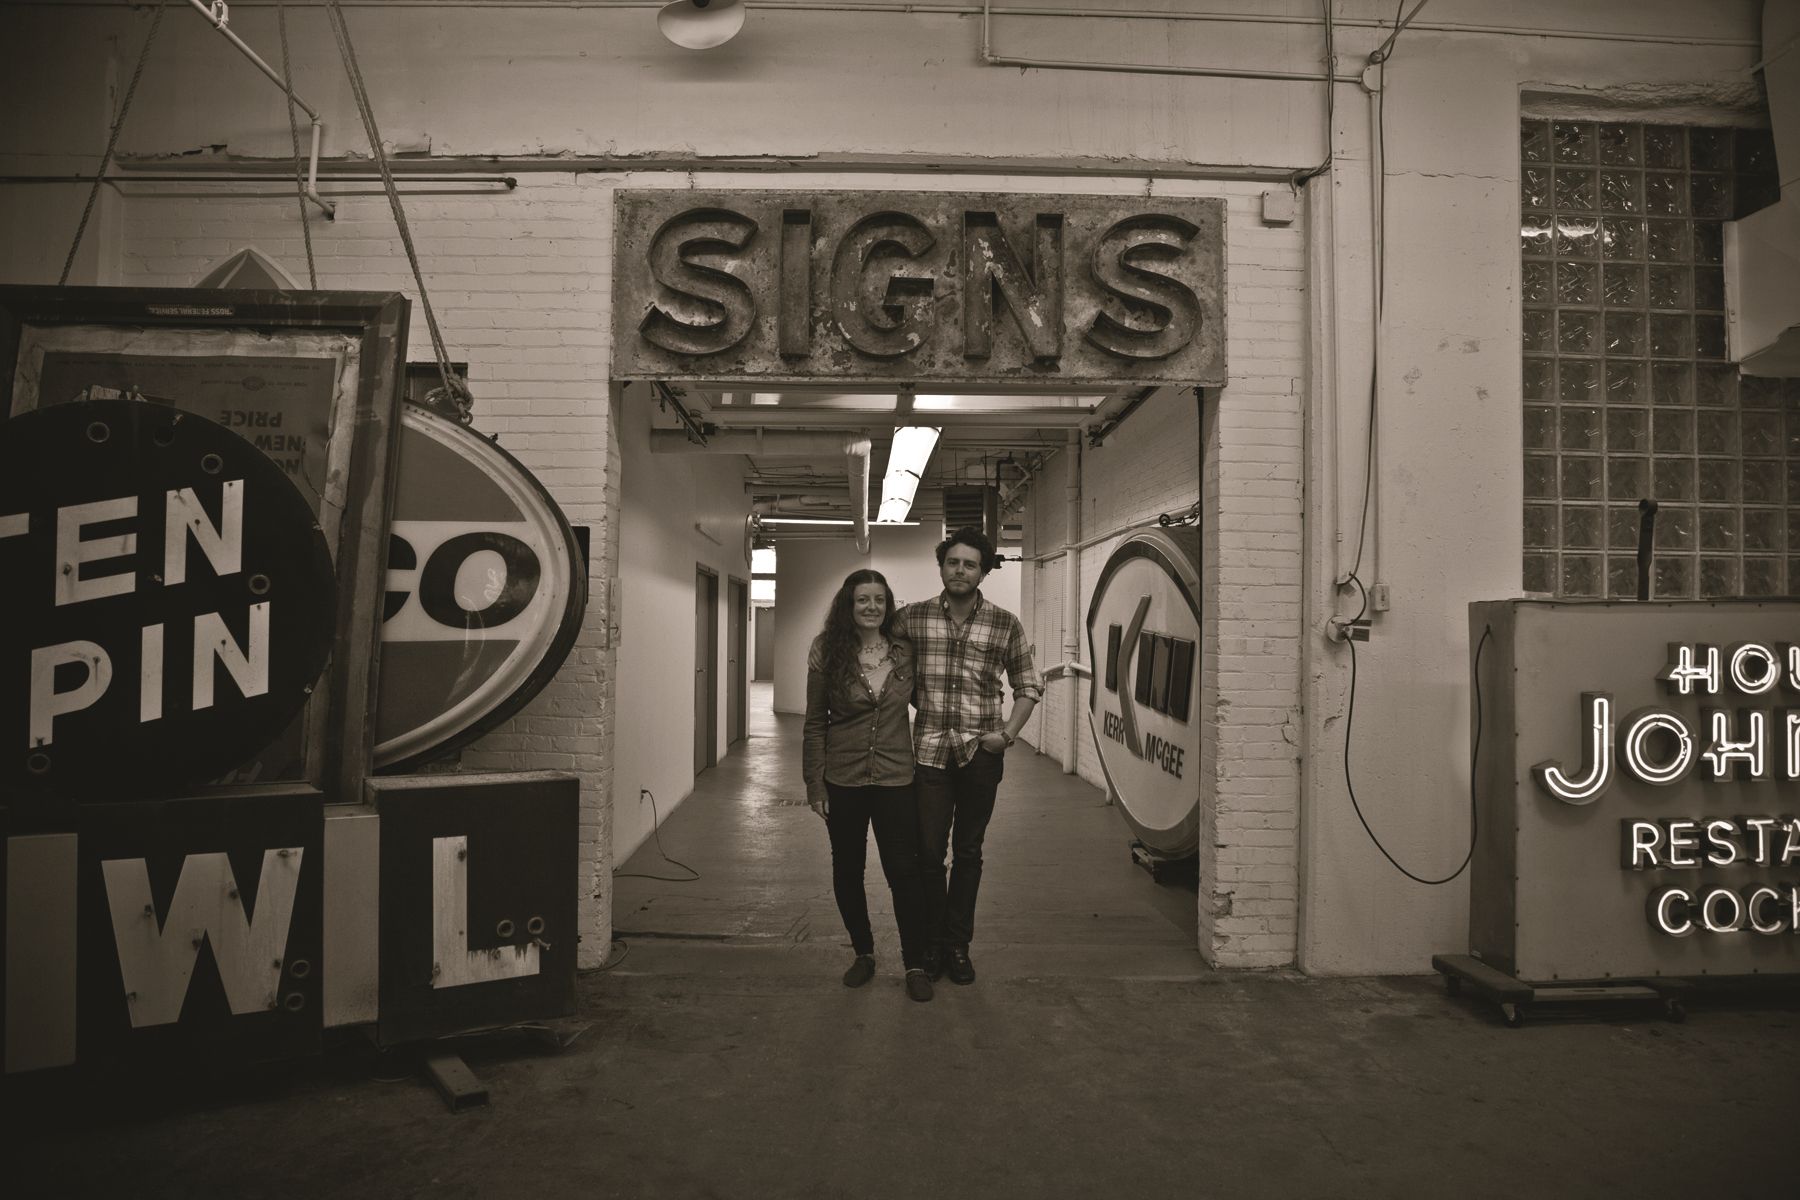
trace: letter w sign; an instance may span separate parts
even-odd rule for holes
[[[186,857],[165,920],[157,919],[146,862],[142,858],[104,860],[101,865],[131,1025],[136,1028],[170,1024],[179,1019],[202,943],[210,943],[231,1012],[236,1015],[275,1009],[303,856],[301,846],[264,850],[253,915],[248,913],[226,853],[199,853]]]

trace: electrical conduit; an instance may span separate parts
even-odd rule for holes
[[[1066,490],[1065,569],[1065,592],[1063,608],[1063,661],[1073,666],[1079,662],[1080,645],[1077,617],[1080,601],[1079,554],[1081,497],[1081,450],[1079,432],[1071,430],[1067,436],[1068,444],[1065,453]],[[1065,774],[1076,774],[1079,753],[1080,703],[1080,676],[1072,669],[1065,674],[1070,684],[1066,724],[1067,740],[1063,768]]]

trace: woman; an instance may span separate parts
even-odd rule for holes
[[[867,835],[871,825],[892,897],[901,943],[907,996],[921,1002],[932,999],[932,985],[923,968],[925,905],[913,787],[913,752],[907,712],[914,682],[911,644],[889,635],[896,608],[891,590],[882,574],[864,568],[848,575],[830,604],[823,627],[809,653],[802,767],[809,805],[826,820],[831,846],[835,897],[856,957],[842,978],[847,987],[861,987],[873,977],[876,963],[864,887]]]

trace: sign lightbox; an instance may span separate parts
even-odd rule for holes
[[[532,473],[487,436],[408,404],[402,414],[397,490],[390,532],[382,628],[383,671],[376,710],[375,765],[386,770],[408,769],[466,743],[515,713],[548,682],[565,659],[579,632],[587,594],[585,566],[577,541],[560,509]]]
[[[1200,761],[1199,530],[1190,528],[1156,529],[1133,532],[1114,549],[1101,573],[1087,618],[1089,660],[1095,667],[1090,687],[1089,716],[1104,775],[1123,817],[1147,849],[1161,857],[1182,857],[1197,849]]]
[[[1800,644],[1800,603],[1744,601],[1630,603],[1505,601],[1471,605],[1471,647],[1487,639],[1476,677],[1484,719],[1477,779],[1479,835],[1472,867],[1471,948],[1488,964],[1530,982],[1800,972]]]
[[[285,473],[249,441],[213,421],[160,404],[116,399],[74,401],[0,421],[0,569],[12,582],[12,617],[0,627],[0,796],[122,801],[159,799],[213,779],[254,756],[283,731],[306,704],[327,662],[337,611],[336,579],[327,543],[305,498]]]

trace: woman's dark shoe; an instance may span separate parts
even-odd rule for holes
[[[923,954],[922,967],[930,982],[934,982],[941,978],[944,970],[942,948],[934,945],[927,949]]]
[[[858,955],[842,977],[843,986],[854,988],[864,986],[875,976],[876,963],[874,955]]]
[[[912,1000],[918,1002],[927,1002],[933,998],[933,984],[923,969],[914,968],[906,971],[904,984],[907,996]]]
[[[944,954],[946,972],[953,983],[960,985],[972,984],[975,980],[976,973],[966,950],[959,947],[945,947]]]

